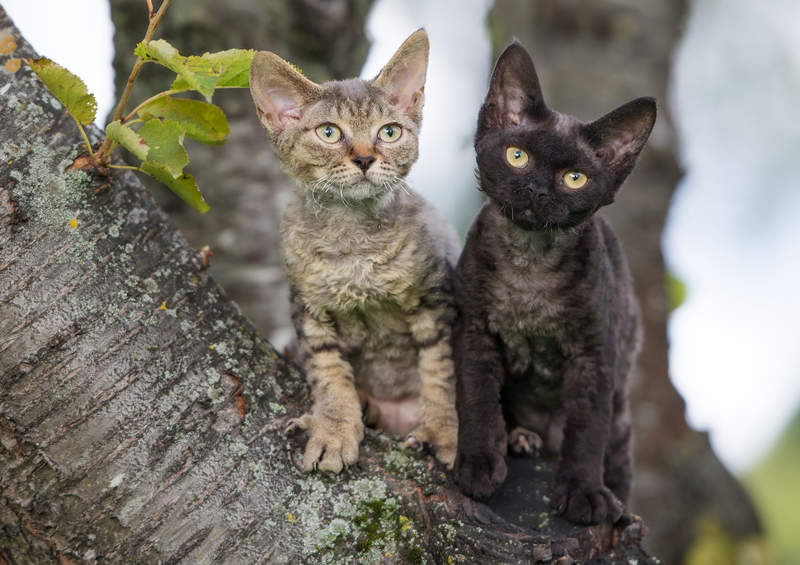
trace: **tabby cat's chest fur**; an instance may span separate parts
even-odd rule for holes
[[[396,308],[401,311],[413,310],[419,303],[421,291],[418,283],[423,275],[419,258],[419,242],[414,236],[420,236],[406,224],[403,216],[365,222],[353,216],[353,212],[341,213],[327,211],[321,216],[300,209],[302,203],[296,202],[287,212],[282,225],[283,252],[287,273],[295,289],[312,312],[344,313],[373,308]]]

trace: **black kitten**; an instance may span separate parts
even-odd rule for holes
[[[546,107],[531,58],[522,46],[513,42],[498,59],[479,119],[475,142],[481,189],[489,197],[471,228],[457,270],[457,293],[463,312],[463,326],[458,332],[456,347],[458,383],[459,444],[455,468],[457,481],[466,495],[486,499],[505,478],[508,436],[512,438],[512,447],[527,450],[526,440],[542,438],[546,450],[560,454],[552,503],[558,512],[574,522],[591,523],[618,518],[629,498],[632,474],[631,431],[627,401],[627,383],[640,340],[638,309],[632,289],[630,274],[619,244],[606,221],[594,213],[602,206],[611,203],[648,137],[657,115],[654,99],[635,99],[588,125]]]

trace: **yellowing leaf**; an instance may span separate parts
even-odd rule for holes
[[[75,120],[82,124],[88,124],[94,122],[97,105],[94,95],[90,94],[84,82],[78,77],[63,67],[46,58],[41,58],[34,60],[26,60],[33,70],[47,87],[65,107]]]
[[[152,176],[167,186],[177,195],[199,212],[204,213],[211,209],[204,200],[196,184],[192,175],[185,172],[175,178],[170,171],[151,162],[146,161],[141,165],[140,170]]]
[[[168,97],[163,97],[156,99],[142,107],[137,114],[143,119],[148,120],[154,118],[166,119],[179,123],[189,137],[206,144],[222,144],[230,132],[225,115],[221,109],[215,105],[202,101]]]
[[[110,123],[106,127],[106,136],[132,153],[142,161],[147,159],[150,148],[142,137],[129,127],[117,120]]]
[[[176,178],[182,174],[183,169],[189,162],[188,156],[183,146],[184,130],[179,123],[169,120],[152,119],[147,121],[138,133],[150,148],[146,161],[163,168]]]

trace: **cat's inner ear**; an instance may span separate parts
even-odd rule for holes
[[[291,120],[299,120],[302,116],[305,107],[316,99],[320,91],[320,87],[307,79],[288,63],[274,53],[262,51],[255,54],[250,67],[250,91],[262,123],[269,132],[282,132]]]
[[[500,55],[493,71],[488,92],[479,117],[479,125],[488,129],[499,129],[534,123],[545,117],[547,113],[537,75],[532,59],[523,46],[515,41]]]
[[[424,29],[419,29],[407,38],[373,81],[375,85],[385,92],[390,102],[403,110],[415,121],[421,121],[422,109],[424,102],[424,88],[427,70],[429,47],[428,37]]]
[[[647,140],[656,120],[656,104],[654,98],[644,97],[630,101],[595,121],[583,126],[583,134],[585,138],[594,149],[599,158],[605,163],[620,182],[630,173],[633,168],[636,158]]]

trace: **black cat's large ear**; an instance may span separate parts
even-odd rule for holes
[[[582,131],[585,138],[595,150],[597,155],[609,168],[620,184],[632,170],[638,155],[647,140],[656,120],[656,104],[654,98],[642,97],[630,101],[595,121],[583,126]]]
[[[417,122],[421,122],[424,99],[424,89],[427,71],[429,48],[428,36],[424,29],[419,29],[408,37],[372,82],[387,94],[390,102],[398,106]]]
[[[519,42],[513,41],[499,57],[492,74],[489,90],[479,115],[479,130],[488,129],[498,129],[517,126],[532,122],[544,117],[547,112],[536,71],[531,57]]]
[[[304,108],[316,99],[321,89],[318,85],[307,79],[291,65],[272,52],[260,51],[254,55],[250,68],[250,89],[260,120],[270,134],[275,134],[283,131],[291,120],[298,120],[302,117]]]

